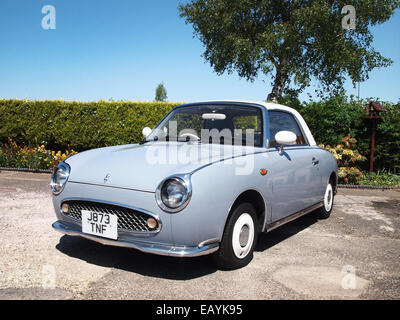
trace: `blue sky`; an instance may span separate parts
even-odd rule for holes
[[[271,89],[269,78],[261,78],[252,83],[239,78],[236,74],[218,76],[201,56],[204,49],[198,38],[193,38],[192,27],[179,18],[177,7],[180,1],[172,0],[151,0],[147,1],[125,0],[45,0],[0,0],[0,98],[55,99],[90,101],[104,99],[146,101],[153,101],[157,84],[163,82],[167,89],[169,101],[193,101],[209,99],[241,99],[264,100]],[[398,9],[394,16],[384,24],[373,28],[374,47],[385,56],[394,60],[394,64],[388,68],[371,71],[369,80],[361,84],[361,97],[379,97],[385,100],[396,102],[400,100],[400,13]],[[43,30],[41,26],[43,15],[40,11],[44,5],[53,5],[56,9],[56,30]],[[350,81],[345,85],[348,93],[358,95]],[[316,87],[312,87],[301,95],[302,100],[307,100],[307,92],[312,93]]]

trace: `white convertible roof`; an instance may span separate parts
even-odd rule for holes
[[[212,100],[208,101],[204,101],[192,102],[195,103],[215,103],[219,102],[228,103],[240,103],[247,104],[260,105],[264,107],[268,110],[279,110],[286,111],[293,114],[301,125],[305,135],[306,135],[308,141],[311,146],[315,146],[316,144],[315,140],[308,126],[303,118],[300,113],[296,110],[287,106],[275,103],[271,103],[262,101],[242,100]]]

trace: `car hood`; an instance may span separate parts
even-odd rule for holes
[[[161,181],[170,175],[190,173],[208,164],[218,161],[247,154],[251,154],[261,150],[260,148],[226,145],[179,142],[151,142],[142,145],[134,144],[95,149],[79,153],[65,160],[71,167],[69,181],[74,182],[104,185],[154,192]]]

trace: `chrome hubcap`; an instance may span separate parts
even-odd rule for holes
[[[249,227],[246,225],[244,225],[241,230],[240,233],[239,237],[239,241],[240,245],[242,248],[246,246],[248,242],[249,238]]]

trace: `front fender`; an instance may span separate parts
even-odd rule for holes
[[[267,177],[260,175],[258,165],[261,160],[262,155],[249,155],[245,156],[223,161],[205,167],[193,173],[191,177],[192,187],[192,197],[190,202],[186,208],[180,212],[172,215],[171,224],[174,243],[178,245],[197,245],[201,242],[206,240],[215,238],[222,239],[225,226],[231,207],[239,195],[245,191],[250,190],[255,190],[261,193],[261,187],[268,191],[269,183]],[[240,174],[240,167],[247,160],[251,167],[246,174]],[[266,203],[270,199],[262,193]]]

